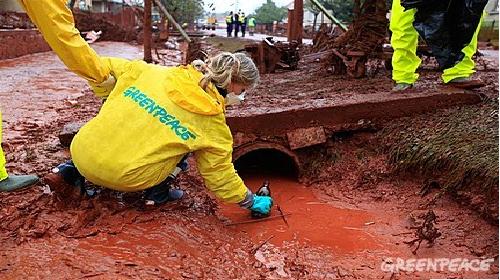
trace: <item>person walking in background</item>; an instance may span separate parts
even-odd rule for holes
[[[417,1],[393,0],[392,5],[390,22],[391,38],[391,44],[394,50],[392,61],[392,77],[395,82],[394,91],[403,91],[412,87],[420,75],[415,73],[421,62],[420,58],[416,55],[416,51],[420,34],[426,42],[443,70],[442,79],[444,83],[456,87],[467,89],[479,87],[485,85],[478,79],[472,79],[475,64],[472,58],[477,49],[477,37],[480,29],[482,12],[484,8],[479,2],[471,7],[462,7],[456,3],[447,3],[450,1],[425,2]],[[461,15],[466,11],[466,16],[456,16],[457,13]],[[460,27],[461,32],[457,31]]]
[[[249,35],[252,36],[254,35],[256,23],[255,16],[254,18],[253,16],[249,18],[248,21]]]
[[[231,11],[225,18],[227,34],[227,37],[231,37],[232,36],[233,24],[233,12]]]
[[[245,13],[241,13],[240,17],[239,18],[241,27],[242,37],[245,37],[246,30],[247,24],[247,19],[245,15]]]

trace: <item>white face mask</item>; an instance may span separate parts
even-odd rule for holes
[[[228,93],[225,98],[225,104],[226,106],[237,105],[241,104],[245,99],[245,92],[243,92],[239,95],[237,95],[232,92],[230,93]]]

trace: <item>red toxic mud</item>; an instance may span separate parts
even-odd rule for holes
[[[95,237],[82,240],[79,244],[79,248],[87,250],[107,256],[115,260],[128,261],[132,260],[142,264],[161,264],[163,259],[169,256],[169,248],[174,248],[179,251],[186,252],[193,256],[198,256],[199,252],[187,244],[180,242],[171,243],[169,239],[172,228],[169,228],[170,232],[165,230],[165,225],[154,223],[145,223],[138,225],[129,225],[127,229],[123,234],[113,235],[99,235]],[[174,232],[179,229],[173,229]]]
[[[286,216],[286,222],[281,218],[272,219],[254,223],[236,224],[249,219],[248,211],[239,208],[233,205],[222,205],[222,214],[230,219],[229,223],[237,223],[231,228],[246,232],[255,239],[261,241],[273,236],[270,242],[281,247],[284,241],[296,240],[302,243],[318,246],[324,246],[332,249],[337,253],[347,253],[369,249],[381,248],[382,246],[365,230],[366,224],[373,220],[370,214],[364,211],[336,207],[332,204],[319,201],[308,188],[288,178],[269,178],[271,191],[274,203],[272,210],[271,217],[280,215],[278,206]],[[264,177],[245,178],[245,183],[255,191],[259,188],[263,181]]]

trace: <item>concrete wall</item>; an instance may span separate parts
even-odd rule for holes
[[[44,40],[38,30],[34,29],[28,30],[0,30],[0,60],[5,59],[13,58],[29,54],[40,52],[48,51],[51,49],[48,45]]]

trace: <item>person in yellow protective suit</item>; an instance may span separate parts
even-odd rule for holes
[[[241,13],[239,17],[240,24],[242,35],[242,37],[245,37],[246,32],[247,22],[248,21],[245,15],[245,13]]]
[[[222,53],[210,59],[207,65],[198,62],[199,70],[193,66],[166,67],[118,58],[100,57],[83,41],[75,27],[71,12],[61,0],[41,1],[23,0],[24,7],[49,44],[68,67],[88,80],[95,93],[99,96],[107,98],[99,113],[79,130],[70,146],[72,160],[54,169],[55,173],[46,176],[46,181],[63,200],[74,199],[80,192],[85,179],[99,186],[126,192],[140,191],[153,188],[168,188],[165,182],[176,166],[187,153],[194,153],[198,169],[204,179],[206,186],[223,201],[235,203],[254,212],[268,214],[272,204],[272,198],[254,195],[246,186],[235,170],[231,159],[233,141],[231,133],[225,121],[225,106],[227,101],[239,100],[236,95],[255,85],[259,79],[258,70],[250,58],[243,54]],[[179,198],[182,194],[169,192],[161,202]]]
[[[415,73],[422,60],[416,54],[419,35],[413,25],[416,9],[411,9],[405,10],[401,4],[401,0],[393,0],[392,5],[390,23],[390,29],[392,33],[391,40],[391,44],[394,50],[392,60],[392,77],[396,84],[393,91],[402,91],[412,87],[420,75]],[[443,71],[442,78],[444,83],[463,88],[474,88],[484,85],[480,80],[470,79],[474,71],[475,64],[472,58],[477,49],[477,38],[481,23],[479,24],[469,45],[462,49],[464,56],[461,62]]]
[[[15,190],[32,185],[39,181],[36,175],[9,175],[5,167],[6,162],[4,154],[1,145],[0,148],[0,192],[14,191]],[[2,115],[0,110],[0,143],[2,138]]]
[[[225,18],[226,25],[227,37],[231,37],[232,36],[233,24],[233,12],[231,11]]]
[[[253,36],[255,32],[256,21],[255,17],[252,16],[248,21],[249,33],[250,36]]]

